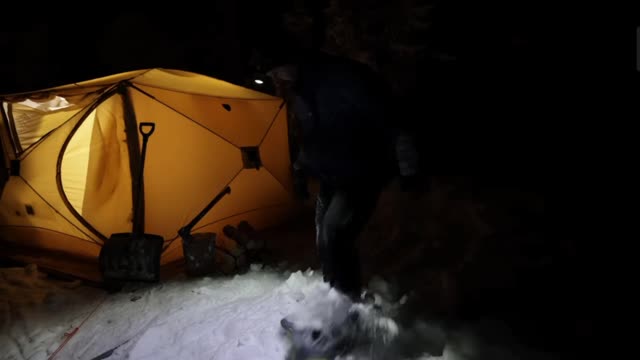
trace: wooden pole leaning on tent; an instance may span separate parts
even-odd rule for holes
[[[190,234],[193,228],[224,196],[231,193],[231,188],[227,185],[221,192],[217,194],[193,220],[179,230],[178,233],[183,242],[183,250],[185,262],[185,271],[188,276],[201,276],[213,273],[215,270],[215,265],[216,233],[202,233]]]
[[[111,288],[117,289],[124,281],[139,281],[156,282],[160,280],[160,260],[164,240],[162,236],[153,234],[146,234],[144,230],[144,223],[141,219],[144,209],[144,181],[144,165],[148,140],[155,130],[155,123],[143,122],[138,125],[143,139],[140,168],[135,180],[136,190],[133,203],[133,220],[132,233],[115,233],[104,243],[100,253],[100,265],[104,282]]]

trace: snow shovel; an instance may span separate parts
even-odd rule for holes
[[[132,281],[157,282],[160,278],[160,260],[164,239],[161,235],[148,234],[144,233],[144,204],[142,203],[144,190],[143,179],[144,166],[148,140],[155,129],[155,123],[147,122],[141,122],[138,127],[143,139],[140,168],[137,178],[137,189],[133,212],[133,226],[132,233],[114,233],[104,244],[100,253],[100,265],[104,280],[107,285],[112,286],[121,282]]]
[[[191,221],[177,232],[183,241],[183,251],[185,262],[185,271],[188,276],[202,276],[210,274],[215,270],[215,265],[216,233],[201,233],[191,234],[192,228],[226,195],[231,193],[231,188],[227,185],[221,192],[217,194],[211,202]]]

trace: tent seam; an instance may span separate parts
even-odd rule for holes
[[[282,203],[278,203],[255,208],[238,213],[221,218],[217,219],[216,220],[206,224],[202,225],[198,228],[194,228],[194,230],[201,229],[207,226],[209,226],[220,222],[237,216],[247,214],[256,211],[264,209],[283,206],[287,205],[288,204],[284,202]]]
[[[167,88],[154,85],[144,84],[138,84],[156,89],[174,92],[177,92],[190,95],[206,96],[208,97],[229,100],[234,100],[257,101],[275,101],[280,99],[278,97],[264,98],[254,98],[232,97],[227,97],[223,96],[211,95],[201,93],[180,91],[175,89]],[[230,84],[234,86],[239,86],[234,84]],[[136,78],[132,78],[131,80]]]
[[[25,179],[21,176],[19,176],[30,189],[52,209],[59,215],[68,223],[90,239],[93,242],[100,246],[102,246],[102,244],[94,239],[86,233],[76,225],[74,224],[68,219],[57,209],[50,204],[35,188],[34,189],[30,183]]]
[[[17,225],[13,225],[7,224],[5,225],[0,225],[0,228],[24,228],[33,229],[44,230],[56,233],[70,237],[75,239],[93,244],[100,246],[100,244],[96,243],[96,242],[81,238],[73,235],[67,234],[61,231],[55,230],[49,228],[38,226]]]
[[[261,146],[264,141],[271,130],[276,121],[278,116],[284,107],[284,100],[279,107],[277,112],[276,113],[273,117],[271,122],[265,133],[259,143],[258,146]]]
[[[234,147],[239,149],[241,146],[234,143],[225,137],[205,126],[199,122],[176,109],[162,101],[147,93],[143,90],[139,88],[132,84],[131,83],[131,87],[144,95],[161,104],[192,122],[205,129],[214,135],[220,138]]]
[[[242,168],[240,168],[236,174],[221,188],[223,189],[226,187],[230,186],[230,185],[238,176],[244,169]],[[166,246],[163,246],[163,248],[161,253],[163,253],[169,248],[172,243],[180,237],[179,235],[170,240]]]
[[[216,220],[193,229],[194,230],[200,229],[220,222],[234,217],[246,214],[260,210],[264,209],[280,207],[287,206],[289,203],[279,203],[255,208],[228,216],[222,218],[216,219]],[[179,238],[179,236],[174,237],[170,243],[165,246],[162,251],[163,253],[168,250],[170,246],[173,242]]]

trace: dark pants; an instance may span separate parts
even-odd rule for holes
[[[352,186],[338,187],[325,183],[321,184],[316,204],[316,243],[323,273],[324,281],[328,283],[333,287],[354,299],[359,297],[362,286],[360,257],[357,245],[357,239],[375,209],[382,186],[378,186],[364,182],[359,186]]]

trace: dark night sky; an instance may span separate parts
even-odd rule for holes
[[[472,167],[522,169],[536,173],[544,168],[546,157],[540,145],[547,129],[542,122],[553,112],[548,94],[550,88],[545,64],[556,55],[539,49],[549,24],[542,15],[543,8],[530,0],[515,3],[505,0],[482,2],[467,0],[440,0],[431,18],[432,24],[427,39],[421,39],[456,57],[454,63],[428,62],[407,70],[400,66],[404,76],[418,85],[406,97],[400,112],[426,132],[422,133],[425,157],[435,168],[448,168],[453,164],[468,164]],[[0,46],[4,49],[0,69],[0,90],[2,94],[36,90],[131,70],[153,67],[175,68],[196,72],[246,85],[254,72],[250,64],[255,47],[285,57],[295,52],[291,35],[284,31],[283,14],[292,9],[294,3],[310,1],[291,0],[261,1],[255,0],[217,1],[205,5],[174,7],[157,6],[146,10],[133,10],[73,8],[66,13],[48,8],[13,10],[22,16],[6,17],[0,24]],[[515,164],[505,157],[504,148],[519,156],[520,161]],[[391,4],[420,3],[428,0],[402,0]],[[370,3],[363,0],[341,0],[345,2]],[[372,4],[386,2],[382,0],[371,0]],[[501,145],[490,150],[488,144]]]
[[[179,68],[235,80],[243,73],[250,57],[250,49],[257,44],[273,41],[279,30],[278,7],[263,5],[267,2],[255,2],[250,6],[254,11],[238,14],[239,7],[222,3],[210,5],[211,8],[161,9],[157,11],[94,11],[52,15],[41,11],[22,18],[15,18],[0,24],[1,34],[0,39],[3,52],[0,74],[0,92],[6,93],[59,85],[129,70],[151,67]]]
[[[280,49],[290,49],[289,37],[283,31],[283,12],[290,11],[295,1],[269,1],[239,0],[235,1],[216,1],[195,7],[156,7],[142,11],[105,9],[69,9],[68,14],[54,9],[24,9],[12,12],[22,15],[5,19],[0,24],[0,44],[4,50],[0,70],[0,93],[35,90],[129,70],[151,67],[177,68],[203,73],[239,83],[251,73],[249,62],[253,48],[262,48],[276,54]],[[481,3],[462,0],[436,1],[438,11],[434,13],[432,37],[441,49],[467,60],[467,68],[478,73],[502,73],[506,79],[513,73],[533,79],[540,54],[533,50],[530,36],[541,30],[543,23],[528,1],[514,5],[506,1],[496,0]]]

